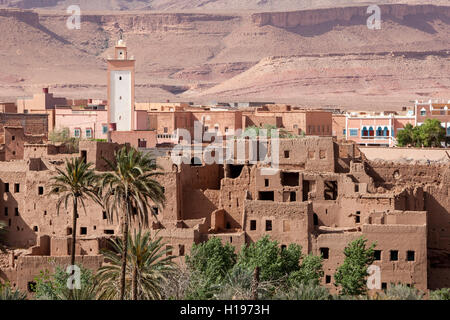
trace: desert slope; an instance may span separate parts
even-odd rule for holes
[[[238,10],[255,11],[286,11],[317,8],[346,6],[373,3],[378,5],[383,4],[401,3],[410,4],[433,4],[437,5],[448,4],[448,0],[435,0],[431,1],[423,0],[382,0],[378,1],[356,0],[93,0],[78,0],[75,2],[72,0],[0,0],[0,6],[25,9],[37,9],[62,10],[73,4],[79,4],[82,9],[87,11],[100,10],[147,10],[170,11],[181,11],[186,10],[193,11],[222,11],[237,12]]]
[[[450,7],[423,5],[412,6],[400,5],[383,5],[382,30],[369,30],[366,25],[366,7],[349,7],[285,12],[215,13],[191,12],[83,13],[81,30],[70,30],[66,28],[67,17],[64,13],[15,10],[0,10],[0,29],[3,45],[0,49],[0,59],[7,62],[0,66],[0,100],[7,100],[19,95],[28,95],[45,85],[53,86],[55,93],[78,97],[106,98],[106,58],[113,55],[113,44],[121,29],[132,54],[137,60],[137,100],[186,100],[203,101],[233,99],[304,101],[308,92],[321,97],[311,102],[327,105],[353,106],[355,102],[367,107],[394,101],[398,107],[420,97],[437,97],[448,98],[448,84],[441,73],[448,66],[450,45]],[[347,61],[354,61],[341,76],[365,79],[367,66],[373,71],[374,80],[361,83],[342,81],[329,85],[335,73]],[[379,86],[385,81],[382,74],[389,74],[401,92],[396,93],[396,87],[387,82],[387,89],[380,90]],[[280,62],[270,68],[267,57],[278,57]],[[407,52],[400,62],[388,57],[391,51],[398,57]],[[271,89],[273,78],[282,83],[276,90]],[[353,91],[350,100],[342,93]],[[405,67],[396,69],[396,62]],[[321,73],[309,70],[310,65]],[[286,67],[280,68],[282,60]]]
[[[402,106],[407,106],[409,101],[414,98],[433,97],[437,98],[450,96],[450,74],[449,52],[441,52],[422,54],[404,52],[396,54],[390,53],[380,54],[340,55],[299,57],[272,57],[263,59],[256,65],[245,72],[212,88],[202,92],[190,91],[184,93],[185,97],[202,95],[205,100],[212,99],[217,96],[223,97],[230,100],[273,100],[277,96],[279,101],[293,102],[305,106],[345,106],[352,109],[397,109]]]

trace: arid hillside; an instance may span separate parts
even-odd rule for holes
[[[215,10],[236,12],[241,10],[264,11],[287,11],[308,9],[330,7],[334,7],[375,3],[376,5],[385,4],[399,3],[412,4],[428,4],[443,5],[448,4],[448,0],[381,0],[377,1],[369,0],[94,0],[78,0],[74,2],[73,0],[0,0],[0,6],[27,9],[40,9],[59,10],[64,9],[73,4],[79,4],[82,9],[87,11],[100,10],[157,10],[164,11],[203,10],[213,11]]]
[[[3,45],[0,50],[0,101],[30,94],[44,85],[51,86],[56,94],[80,97],[106,98],[106,58],[112,55],[113,46],[121,29],[132,54],[137,60],[137,100],[181,100],[198,101],[247,100],[282,101],[321,106],[326,105],[356,108],[399,108],[418,98],[449,98],[450,7],[429,5],[382,5],[382,30],[367,29],[367,6],[348,7],[282,12],[178,12],[83,12],[80,31],[66,28],[67,15],[60,11],[34,11],[11,9],[0,10],[0,28]],[[150,1],[114,1],[117,3],[142,4]],[[172,0],[175,5],[184,2]],[[165,2],[154,0],[153,4]]]

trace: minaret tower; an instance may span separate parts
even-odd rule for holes
[[[121,35],[115,47],[114,59],[107,59],[108,79],[108,115],[109,131],[130,131],[135,130],[135,61],[133,57],[129,58],[126,44]]]

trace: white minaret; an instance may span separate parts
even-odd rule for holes
[[[135,99],[134,95],[135,91],[134,87],[135,83],[135,59],[129,59],[126,45],[121,36],[115,47],[115,55],[113,59],[107,59],[108,69],[108,115],[109,131],[130,131],[135,130],[135,112],[134,107]]]

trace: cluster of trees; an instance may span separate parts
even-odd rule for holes
[[[398,132],[397,137],[397,142],[399,146],[430,147],[441,147],[443,142],[445,142],[446,138],[446,129],[441,126],[441,122],[436,119],[427,119],[421,126],[417,126],[413,127],[410,123],[406,124],[404,129]]]

